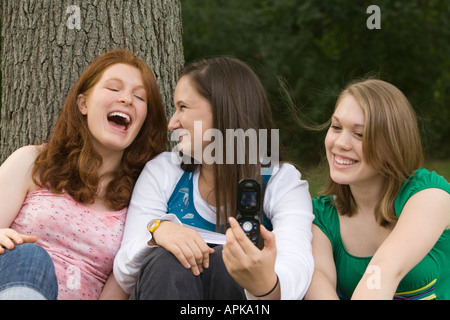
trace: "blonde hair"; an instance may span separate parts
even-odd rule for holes
[[[337,100],[335,108],[345,96],[350,95],[354,97],[362,108],[365,118],[365,124],[362,141],[364,158],[371,165],[385,178],[383,187],[379,201],[375,211],[376,219],[379,224],[384,226],[397,220],[394,209],[394,203],[403,183],[421,167],[423,162],[423,156],[416,114],[407,99],[401,91],[393,85],[381,80],[370,79],[349,84],[342,92]],[[356,205],[348,185],[340,185],[328,177],[326,188],[320,193],[334,196],[334,203],[340,214],[352,216],[356,210]]]

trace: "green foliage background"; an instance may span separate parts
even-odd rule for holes
[[[284,78],[289,86],[289,93],[301,112],[314,121],[324,123],[331,115],[337,94],[350,80],[371,75],[392,83],[401,89],[410,100],[419,116],[426,156],[434,158],[449,158],[450,114],[450,6],[448,0],[373,0],[367,1],[325,0],[182,0],[185,60],[189,62],[204,57],[220,55],[232,55],[250,64],[261,78],[270,96],[275,120],[280,130],[281,137],[291,159],[300,164],[317,163],[321,156],[324,133],[302,131],[294,120],[280,91],[279,77]],[[367,7],[373,4],[381,8],[381,30],[369,30],[365,24],[371,14],[366,13]]]

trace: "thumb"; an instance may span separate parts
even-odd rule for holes
[[[275,235],[270,231],[266,229],[264,225],[261,224],[260,229],[260,234],[262,238],[264,241],[264,249],[272,249],[274,246],[276,249],[275,240]]]

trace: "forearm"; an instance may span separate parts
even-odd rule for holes
[[[118,284],[114,277],[112,271],[106,282],[101,294],[99,298],[99,300],[124,300],[128,299],[129,295],[125,292],[122,289]]]
[[[393,272],[388,268],[375,264],[370,264],[357,286],[352,296],[352,300],[392,300],[394,296],[399,283],[402,277],[400,273]]]
[[[315,270],[312,279],[310,286],[305,296],[305,300],[339,300],[336,290],[336,286],[332,284],[330,280],[325,276],[325,274],[318,270]]]
[[[275,285],[272,288],[272,289],[268,291],[264,294],[260,296],[256,296],[252,294],[247,290],[245,291],[248,300],[280,300],[281,298],[281,288],[278,276],[275,273],[276,279]]]

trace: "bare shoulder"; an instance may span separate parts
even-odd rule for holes
[[[437,222],[441,221],[445,225],[445,229],[450,229],[450,193],[446,190],[438,188],[429,188],[418,192],[411,197],[404,206],[401,216],[411,215],[415,219],[419,219],[432,220],[433,222]],[[421,222],[418,223],[422,226]]]
[[[5,161],[2,165],[2,167],[6,165],[6,166],[25,165],[29,165],[35,161],[38,155],[42,152],[44,146],[28,145],[28,146],[24,146],[18,149],[11,154]]]
[[[32,178],[32,174],[34,163],[42,148],[34,146],[27,146],[18,149],[9,156],[0,167],[0,227],[9,227],[16,217],[19,212],[28,193],[32,191],[36,187]]]
[[[24,182],[29,185],[29,188],[32,188],[32,180],[31,175],[34,164],[37,157],[43,150],[43,146],[28,145],[20,148],[13,152],[3,163],[0,168],[0,178],[4,181],[20,181]]]

